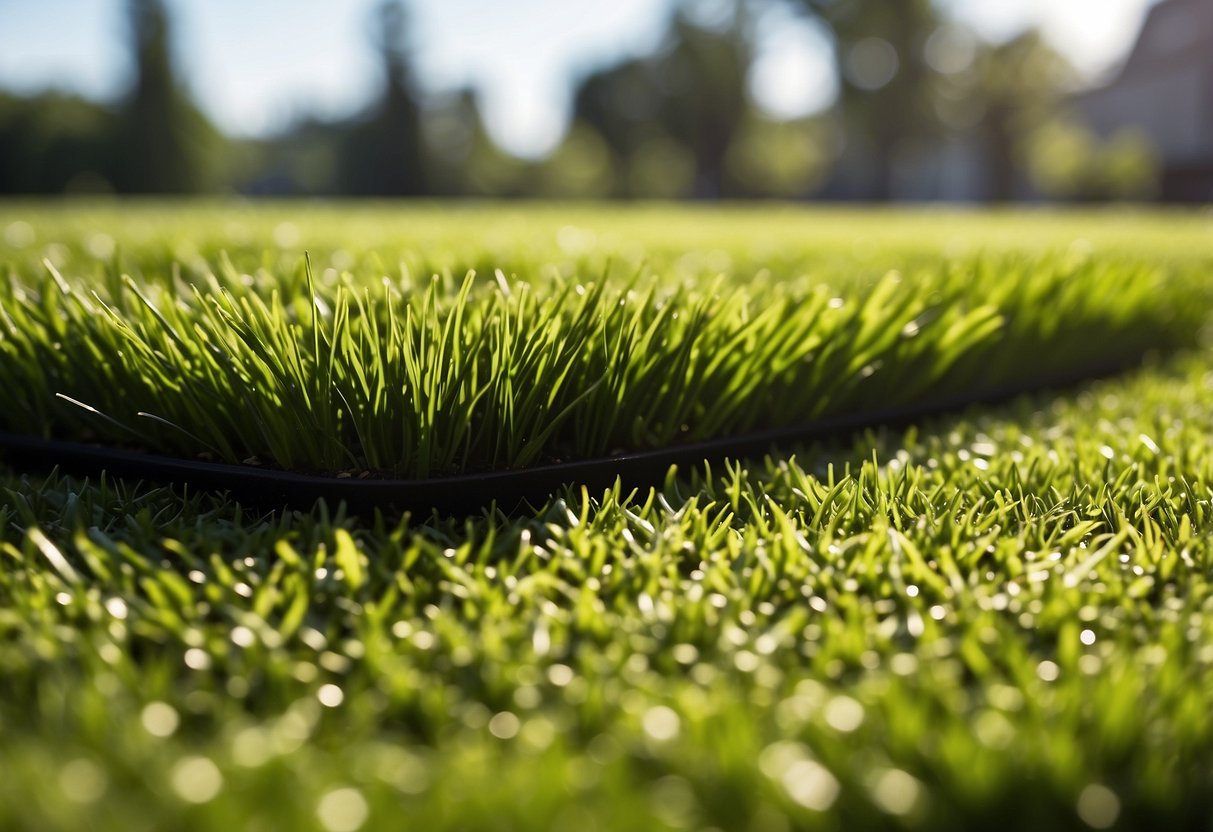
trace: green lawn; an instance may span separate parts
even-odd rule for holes
[[[1144,366],[1117,378],[736,464],[671,472],[660,490],[588,493],[574,485],[529,512],[348,518],[340,507],[263,515],[209,494],[0,468],[0,828],[499,829],[1208,828],[1213,816],[1213,357],[1208,341],[1213,215],[1127,212],[1014,214],[679,208],[103,205],[0,204],[0,384],[8,397],[0,428],[296,469],[425,475],[531,465],[849,412],[1146,354]]]

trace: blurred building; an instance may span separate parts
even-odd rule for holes
[[[1151,144],[1160,164],[1159,196],[1166,201],[1213,201],[1213,0],[1162,0],[1149,11],[1136,43],[1118,75],[1109,84],[1078,96],[1073,104],[1082,119],[1095,134],[1103,138],[1130,127],[1141,131]]]

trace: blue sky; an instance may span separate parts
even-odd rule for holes
[[[490,130],[508,149],[527,156],[541,153],[557,141],[565,125],[570,84],[577,75],[623,56],[643,53],[657,44],[674,0],[411,0],[418,80],[434,93],[472,84],[482,93]],[[201,106],[225,131],[258,136],[282,127],[305,112],[344,117],[366,104],[377,84],[377,67],[367,47],[374,0],[168,0],[175,13],[180,63]],[[119,95],[130,77],[124,45],[124,0],[0,0],[0,86],[26,93],[55,86],[104,100]],[[1028,25],[1038,25],[1091,78],[1109,70],[1130,44],[1150,0],[942,0],[956,15],[993,40],[1008,37]],[[829,104],[835,89],[826,39],[819,30],[777,10],[761,22],[759,55],[749,85],[759,104],[776,115],[795,116]],[[709,15],[712,0],[700,0]]]

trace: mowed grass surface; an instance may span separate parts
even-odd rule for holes
[[[0,825],[13,828],[395,828],[406,825],[504,829],[1075,828],[1207,828],[1213,815],[1213,353],[1198,347],[1118,379],[829,445],[814,445],[746,465],[675,472],[653,493],[565,493],[521,516],[344,518],[336,507],[301,513],[254,515],[213,495],[187,495],[128,482],[90,482],[5,470],[0,508]],[[1031,257],[1164,275],[1165,302],[1199,298],[1213,227],[1205,216],[1018,217],[642,211],[639,217],[540,210],[508,220],[486,209],[464,228],[468,264],[495,226],[529,230],[535,269],[588,266],[600,249],[562,260],[561,233],[653,240],[652,268],[665,275],[720,245],[733,254],[705,271],[743,280],[746,252],[768,246],[773,278],[806,275],[858,293],[892,267],[910,270],[984,250],[1006,262]],[[128,240],[131,271],[162,269],[192,239],[217,242],[227,215],[164,208],[90,214],[8,206],[0,226],[21,275],[50,255],[61,272],[82,274],[108,239]],[[312,213],[291,220],[321,268],[342,232],[351,257],[426,257],[422,229],[446,229],[443,256],[460,257],[454,230],[466,216],[379,211]],[[238,270],[259,244],[271,269],[296,267],[302,240],[272,240],[286,212],[242,219],[259,242],[230,254]],[[949,251],[949,225],[961,225],[969,252]],[[668,236],[648,226],[665,216]]]

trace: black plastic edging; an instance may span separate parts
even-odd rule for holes
[[[990,404],[1115,374],[1132,365],[1123,363],[1021,384],[993,388],[881,411],[835,416],[805,425],[613,456],[519,469],[460,475],[421,480],[338,478],[232,464],[206,462],[0,432],[0,454],[15,466],[42,469],[56,468],[72,475],[95,475],[104,472],[116,477],[189,486],[201,490],[224,492],[242,504],[270,510],[285,508],[309,510],[321,499],[334,506],[343,500],[351,514],[372,514],[375,508],[469,514],[492,504],[508,512],[527,502],[538,506],[566,485],[581,485],[593,492],[611,487],[618,478],[627,489],[660,484],[671,465],[692,466],[708,461],[751,458],[792,443],[817,441],[850,435],[867,428],[904,426],[923,417],[951,412],[979,404]]]

